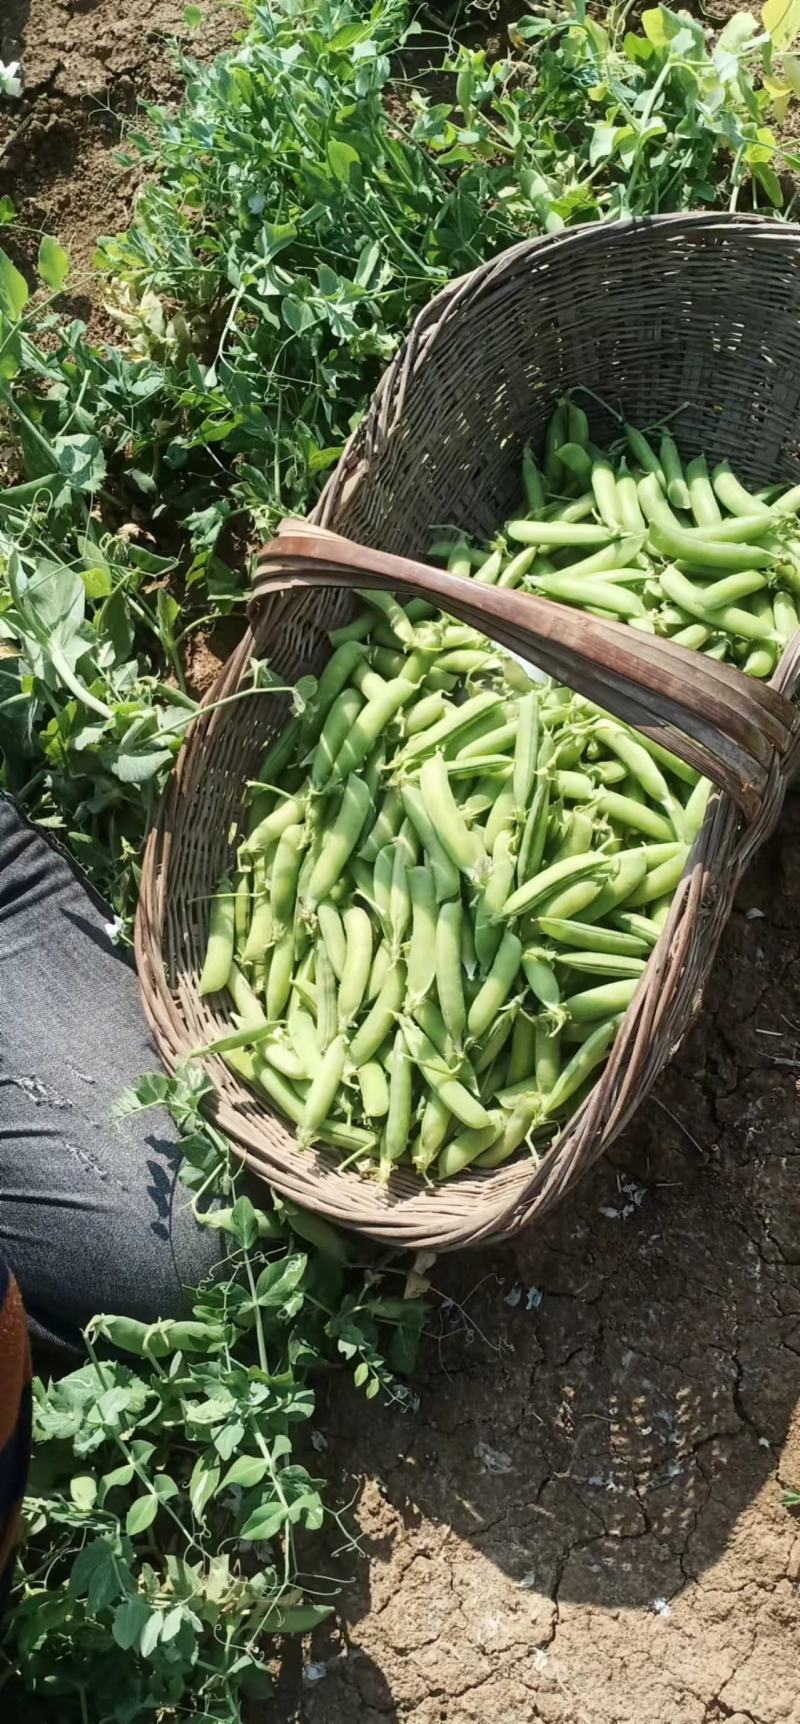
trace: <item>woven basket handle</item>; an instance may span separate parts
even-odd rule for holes
[[[283,521],[277,537],[260,551],[254,579],[250,612],[257,612],[271,593],[312,586],[385,589],[434,601],[441,610],[464,621],[612,713],[699,770],[731,795],[749,822],[757,817],[769,782],[777,769],[788,771],[797,736],[798,712],[779,691],[723,664],[661,638],[526,593],[483,585],[433,566],[365,546],[296,518]]]

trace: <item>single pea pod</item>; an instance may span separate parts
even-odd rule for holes
[[[686,477],[690,501],[690,508],[698,527],[708,529],[710,536],[713,536],[713,528],[721,521],[721,512],[711,482],[706,461],[703,456],[697,456],[687,464]]]
[[[335,699],[326,718],[311,761],[311,785],[316,790],[324,789],[330,779],[335,761],[346,737],[350,734],[357,717],[364,704],[362,696],[358,690],[348,684]]]
[[[334,781],[341,781],[357,770],[394,716],[404,705],[416,696],[416,686],[402,675],[383,685],[382,690],[374,695],[359,712],[342,742],[335,759],[331,775]]]
[[[618,1014],[601,1023],[563,1067],[555,1084],[543,1103],[543,1111],[551,1116],[563,1110],[566,1104],[582,1086],[605,1057],[615,1037],[621,1020]],[[611,984],[619,989],[621,984]]]
[[[449,856],[461,872],[473,877],[486,856],[476,830],[468,828],[454,799],[449,782],[446,764],[442,754],[437,753],[424,762],[420,774],[420,790],[428,819]]]
[[[494,1144],[477,1157],[475,1165],[481,1168],[496,1167],[509,1159],[528,1137],[541,1111],[541,1098],[535,1091],[518,1099],[512,1111],[506,1115],[502,1134]]]
[[[522,470],[523,491],[526,507],[530,513],[537,513],[545,507],[545,497],[543,480],[531,448],[530,443],[526,443],[523,449]]]
[[[369,790],[362,779],[352,774],[347,780],[336,820],[332,828],[326,835],[309,881],[306,902],[309,909],[313,909],[328,896],[338,879],[359,839],[370,804]]]
[[[690,497],[677,445],[671,435],[666,432],[661,437],[659,457],[664,476],[667,497],[674,507],[686,511],[690,510]]]
[[[406,646],[413,646],[415,636],[413,627],[400,603],[392,594],[379,590],[370,590],[356,589],[357,596],[370,607],[380,612],[387,622],[394,636]]]
[[[393,1163],[403,1155],[408,1145],[411,1123],[413,1067],[402,1028],[398,1028],[393,1040],[389,1072],[389,1104],[381,1147],[381,1159]]]
[[[268,972],[266,1001],[267,1015],[270,1020],[278,1020],[282,1015],[291,993],[296,952],[296,934],[294,925],[287,928],[274,945]]]
[[[488,975],[470,1006],[467,1018],[467,1026],[470,1036],[477,1037],[483,1035],[495,1016],[505,1003],[511,991],[518,974],[522,953],[522,943],[516,935],[508,929],[504,934]]]
[[[519,700],[516,711],[513,777],[512,784],[516,807],[520,810],[526,810],[529,805],[534,786],[538,757],[538,701],[537,692],[533,689]]]
[[[424,1106],[419,1132],[412,1151],[413,1164],[418,1173],[424,1175],[436,1157],[452,1124],[453,1117],[449,1109],[434,1090],[429,1090]]]
[[[393,848],[392,870],[389,891],[389,928],[391,949],[394,957],[399,954],[411,920],[412,912],[411,896],[408,881],[409,869],[415,865],[419,849],[419,844],[413,823],[406,818]]]
[[[373,1059],[366,1062],[357,1068],[356,1074],[360,1090],[364,1115],[369,1119],[385,1117],[389,1109],[389,1089],[385,1071],[381,1062]]]
[[[205,958],[199,981],[199,992],[202,997],[226,987],[233,960],[235,924],[235,900],[233,884],[229,876],[223,875],[218,881],[211,905],[208,941]]]
[[[315,979],[317,1006],[317,1028],[321,1049],[325,1051],[338,1033],[338,1010],[336,977],[324,939],[316,943]]]
[[[298,881],[304,858],[305,828],[300,825],[289,825],[279,839],[272,865],[270,903],[274,928],[277,935],[291,922],[294,912]]]
[[[606,1019],[609,1015],[624,1012],[632,999],[638,985],[638,977],[611,980],[599,986],[572,995],[563,1004],[572,1021],[583,1022],[595,1019]]]
[[[514,882],[516,863],[512,848],[510,831],[500,830],[493,849],[490,872],[477,902],[474,927],[474,943],[476,956],[482,970],[488,970],[493,960],[503,934],[502,910]]]
[[[502,914],[506,919],[530,912],[553,892],[588,875],[599,877],[607,876],[610,870],[609,860],[600,853],[570,857],[537,873],[510,895],[503,907]]]
[[[629,451],[636,463],[646,472],[655,476],[662,491],[666,489],[665,475],[660,460],[645,435],[635,427],[627,423],[624,428]]]
[[[617,928],[605,928],[589,924],[546,916],[542,916],[537,919],[537,927],[545,938],[558,945],[584,950],[590,947],[597,951],[633,957],[640,957],[648,952],[654,942],[639,934],[623,931]],[[568,961],[567,953],[564,961]]]
[[[444,1180],[461,1173],[485,1151],[502,1138],[505,1126],[505,1113],[497,1107],[489,1112],[487,1125],[476,1129],[464,1128],[453,1137],[440,1153],[437,1165],[437,1178]]]
[[[389,960],[389,966],[379,993],[369,1012],[350,1043],[349,1052],[350,1062],[355,1069],[374,1056],[392,1029],[403,1004],[406,984],[405,966],[401,959],[394,963]]]
[[[255,827],[241,848],[241,859],[246,862],[270,850],[288,827],[303,821],[305,815],[306,801],[306,793],[299,793],[295,796],[287,796]]]
[[[460,1047],[466,1027],[467,1016],[462,983],[461,947],[462,905],[460,899],[453,899],[442,905],[436,924],[435,935],[435,973],[439,1003],[446,1028],[456,1047]]]
[[[348,640],[335,649],[320,676],[314,695],[301,719],[300,734],[303,742],[307,745],[318,737],[335,699],[352,679],[353,672],[365,655],[365,647],[360,641]]]
[[[317,1129],[328,1116],[343,1079],[347,1048],[345,1035],[338,1035],[324,1052],[320,1067],[306,1095],[298,1133],[298,1141],[303,1147],[311,1142]]]
[[[535,1079],[537,1020],[523,1010],[517,1013],[514,1020],[510,1054],[507,1075],[507,1082],[512,1085],[527,1078]]]
[[[373,957],[372,927],[368,913],[361,906],[352,905],[344,913],[345,955],[340,977],[337,1007],[338,1030],[346,1030],[358,1014],[365,996]]]
[[[645,969],[645,960],[640,956],[630,956],[626,954],[613,953],[597,949],[595,950],[573,950],[555,955],[557,964],[571,972],[605,977],[611,980],[639,977]]]
[[[429,817],[419,787],[404,783],[401,787],[401,797],[405,812],[415,828],[425,851],[425,856],[433,874],[436,896],[439,902],[458,894],[460,890],[460,877],[458,869],[439,839],[434,821]]]
[[[410,868],[407,875],[412,909],[412,928],[407,957],[407,1009],[412,1010],[414,1004],[428,997],[435,979],[435,945],[437,913],[433,871],[428,865]]]

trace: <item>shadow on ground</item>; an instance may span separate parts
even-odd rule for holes
[[[793,1581],[800,1569],[800,1530],[781,1500],[781,1483],[800,1482],[800,1441],[781,1459],[800,1391],[800,1157],[797,1140],[800,1027],[800,935],[796,930],[800,805],[794,801],[777,836],[745,882],[701,1019],[676,1063],[617,1148],[552,1218],[508,1247],[438,1262],[431,1273],[436,1292],[432,1330],[414,1386],[421,1397],[417,1415],[372,1407],[334,1388],[320,1427],[331,1434],[327,1468],[342,1501],[355,1497],[362,1558],[340,1554],[339,1571],[352,1577],[336,1627],[317,1636],[302,1667],[286,1673],[273,1724],[380,1724],[378,1720],[577,1724],[709,1724],[742,1715],[758,1724],[800,1719],[799,1638]]]

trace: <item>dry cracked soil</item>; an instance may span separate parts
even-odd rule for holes
[[[622,1141],[551,1219],[510,1246],[435,1264],[430,1333],[414,1383],[419,1410],[371,1406],[332,1382],[320,1422],[329,1446],[317,1458],[359,1539],[330,1558],[344,1585],[337,1617],[308,1644],[288,1649],[267,1724],[800,1724],[800,1524],[782,1496],[800,1478],[800,1152],[800,800],[789,798],[781,827],[744,882],[701,1017],[677,1059]],[[91,261],[95,235],[124,225],[136,186],[112,161],[119,124],[143,95],[170,101],[179,89],[166,38],[186,34],[180,0],[0,0],[0,59],[23,58],[26,95],[0,116],[0,191],[12,194],[33,239],[41,228],[61,234],[79,266]],[[212,4],[190,51],[206,57],[230,38],[236,14]]]

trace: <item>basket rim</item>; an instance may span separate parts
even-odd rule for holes
[[[343,1170],[331,1151],[267,1146],[236,1098],[266,1114],[274,1111],[216,1057],[204,1062],[218,1084],[213,1116],[249,1166],[286,1195],[341,1224],[398,1246],[450,1249],[508,1235],[551,1206],[572,1185],[577,1173],[606,1148],[631,1116],[641,1097],[620,1099],[618,1079],[625,1064],[663,1028],[667,1002],[680,994],[679,971],[712,888],[729,909],[744,865],[777,818],[785,783],[777,769],[761,816],[743,836],[730,798],[716,792],[672,903],[670,915],[598,1083],[538,1164],[518,1158],[495,1170],[469,1174],[428,1191],[417,1177],[415,1196],[397,1201],[359,1174]],[[734,234],[797,252],[800,247],[800,226],[761,216],[699,212],[576,226],[557,235],[523,241],[443,288],[421,311],[389,368],[385,371],[363,420],[350,440],[310,519],[328,526],[345,499],[349,502],[400,423],[408,384],[454,317],[502,279],[566,246],[615,247],[654,234]],[[207,747],[236,708],[208,713],[195,724],[174,768],[146,848],[136,926],[135,947],[144,1003],[161,1056],[172,1070],[192,1045],[166,972],[160,935],[174,842],[180,842],[182,785],[188,762],[201,743]],[[201,705],[207,708],[238,687],[259,637],[256,618]],[[772,685],[792,696],[800,678],[800,638],[784,654]],[[695,1012],[688,996],[684,1003],[681,1036]]]

